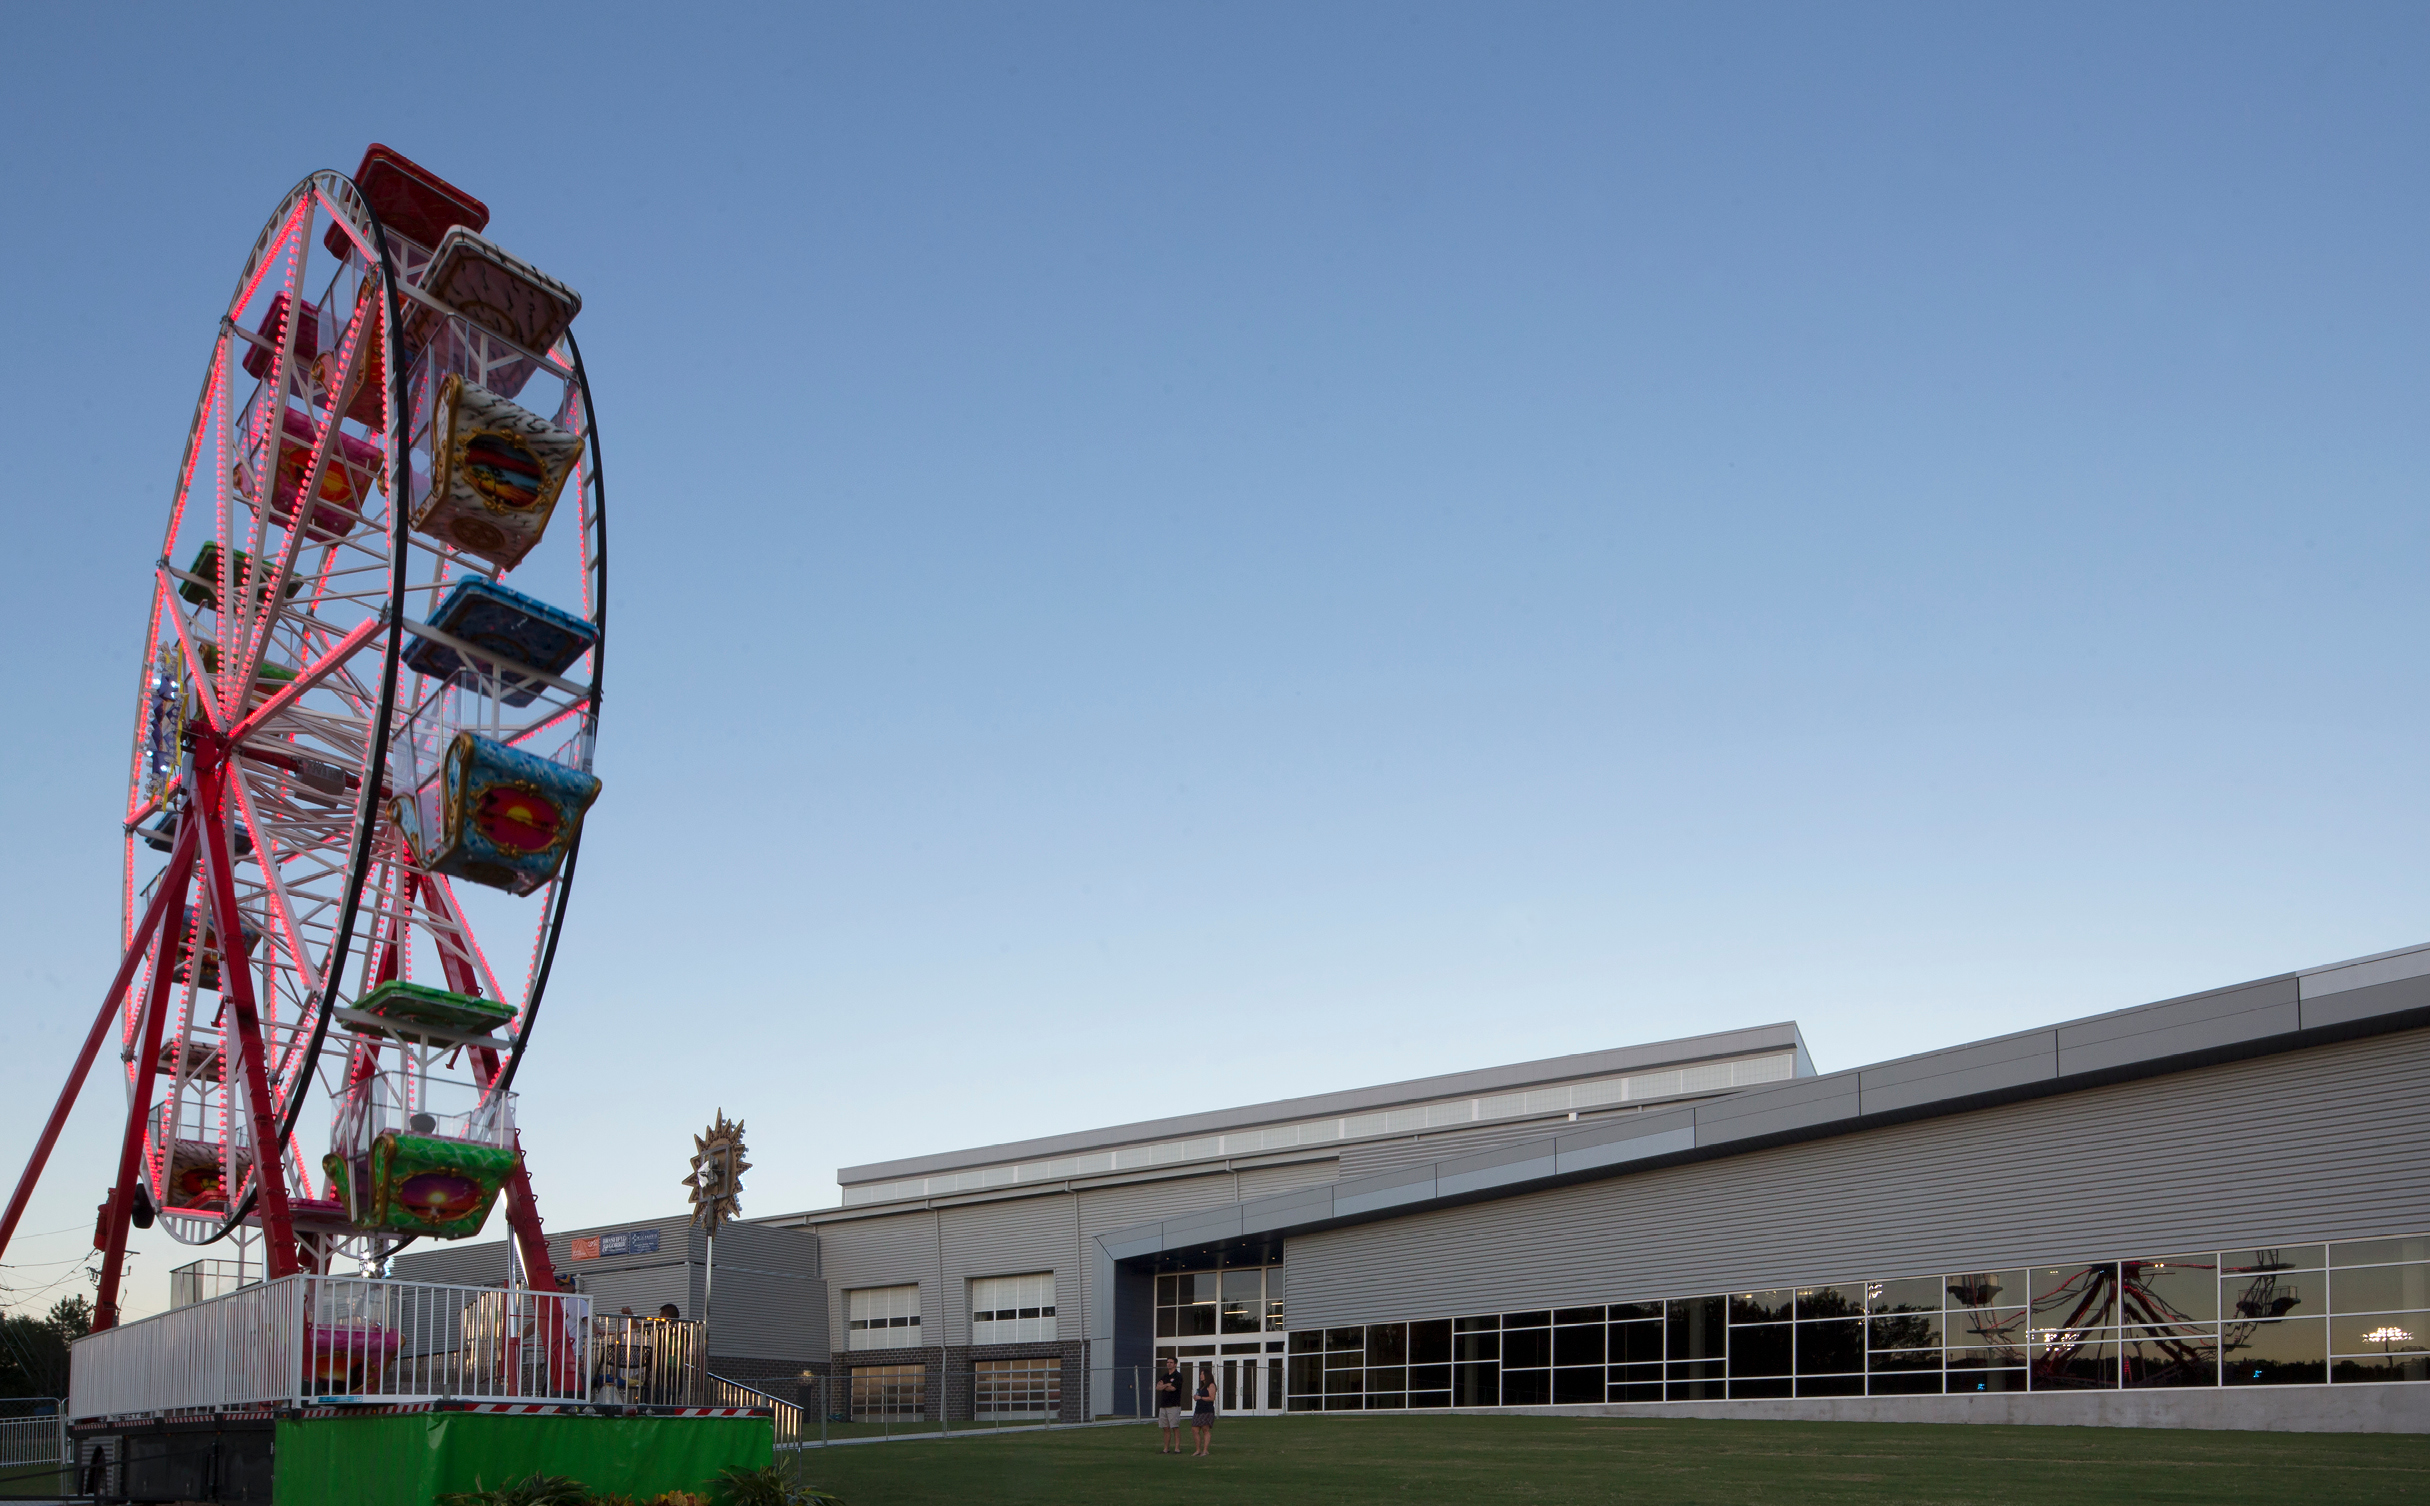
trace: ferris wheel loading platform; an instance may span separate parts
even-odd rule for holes
[[[67,1436],[76,1492],[102,1501],[243,1503],[248,1506],[427,1506],[442,1496],[536,1473],[575,1477],[591,1490],[647,1499],[673,1489],[704,1493],[724,1468],[766,1466],[773,1458],[776,1400],[740,1392],[704,1371],[699,1323],[594,1316],[579,1295],[364,1278],[298,1275],[259,1283],[82,1338],[72,1347]]]

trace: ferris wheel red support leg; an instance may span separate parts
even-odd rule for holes
[[[240,1046],[240,1070],[252,1132],[255,1185],[264,1237],[266,1274],[273,1280],[297,1273],[300,1266],[285,1179],[282,1148],[276,1143],[278,1120],[268,1087],[267,1059],[250,970],[223,941],[223,949],[232,954],[221,970],[226,984],[224,996]],[[194,818],[201,827],[208,892],[216,929],[222,937],[242,936],[225,827],[223,747],[215,736],[198,735],[195,762],[200,798]]]
[[[6,1208],[0,1215],[0,1254],[4,1254],[108,1030],[173,894],[182,893],[196,858],[196,821],[183,821],[173,849],[170,864],[133,933],[117,973]]]
[[[96,1332],[115,1326],[118,1315],[118,1298],[135,1195],[141,1170],[141,1155],[150,1112],[174,970],[169,961],[174,946],[186,927],[183,881],[163,921],[159,950],[143,1012],[143,1033],[133,1065],[131,1096],[118,1170],[105,1219],[104,1256],[91,1327]]]

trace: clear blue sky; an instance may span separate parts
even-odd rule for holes
[[[670,1210],[692,1130],[720,1107],[750,1122],[750,1214],[831,1202],[836,1165],[1783,1018],[1800,1020],[1825,1070],[2426,939],[2424,725],[2426,12],[2402,7],[1388,5],[15,9],[0,70],[0,254],[16,317],[0,389],[14,547],[1,611],[18,714],[0,826],[0,1172],[13,1172],[114,961],[116,839],[147,572],[213,326],[251,237],[289,183],[386,140],[490,201],[495,238],[580,289],[611,477],[614,630],[597,805],[542,1039],[518,1084],[544,1213],[559,1228]],[[107,1179],[116,1084],[93,1094],[46,1187],[12,1263],[75,1257]],[[140,1304],[185,1255],[155,1238],[136,1269]]]

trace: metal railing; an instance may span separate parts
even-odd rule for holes
[[[350,1277],[298,1275],[244,1287],[77,1340],[70,1350],[70,1417],[335,1400],[548,1400],[636,1405],[707,1405],[705,1358],[699,1324],[591,1314],[589,1298],[573,1294]]]
[[[776,1447],[798,1446],[804,1440],[806,1419],[804,1408],[798,1403],[756,1388],[745,1383],[710,1374],[706,1378],[706,1397],[703,1404],[716,1407],[744,1407],[769,1409],[772,1415]]]
[[[64,1414],[54,1409],[49,1415],[0,1417],[0,1496],[39,1496],[70,1493],[69,1472],[73,1463]]]

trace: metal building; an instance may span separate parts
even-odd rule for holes
[[[827,1336],[800,1367],[832,1375],[829,1406],[862,1415],[1135,1412],[1141,1375],[1160,1354],[1213,1369],[1228,1412],[1560,1407],[1663,1414],[2420,1430],[2430,1422],[2430,1130],[2430,947],[2303,971],[1832,1074],[1816,1075],[1796,1026],[1784,1024],[841,1170],[843,1206],[759,1222],[812,1243],[816,1318],[720,1307],[709,1349],[726,1353],[728,1322]]]

